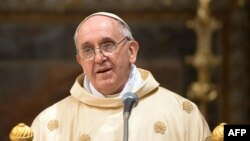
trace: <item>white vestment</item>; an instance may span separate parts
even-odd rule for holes
[[[82,83],[84,79],[84,75],[80,75],[76,80],[71,90],[71,95],[51,106],[46,109],[38,115],[32,124],[32,129],[34,133],[34,141],[123,141],[123,105],[121,100],[119,97],[111,98],[104,98],[93,95],[83,88]],[[210,130],[205,120],[196,105],[192,102],[164,88],[159,86],[159,84],[154,78],[150,72],[142,69],[138,69],[144,83],[137,89],[136,93],[139,98],[139,102],[135,108],[133,108],[129,121],[129,141],[208,141],[210,138]]]

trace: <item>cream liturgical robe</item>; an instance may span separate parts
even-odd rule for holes
[[[48,108],[39,114],[33,122],[32,125],[32,129],[34,133],[34,141],[123,141],[123,110],[122,103],[120,98],[100,98],[92,95],[85,90],[82,85],[84,75],[80,75],[77,79],[71,90],[71,95]],[[195,104],[188,100],[164,88],[160,87],[158,82],[155,80],[150,72],[145,70],[139,69],[141,75],[144,82],[143,84],[136,93],[140,99],[138,104],[132,111],[129,121],[129,141],[207,141],[211,140],[209,127]]]

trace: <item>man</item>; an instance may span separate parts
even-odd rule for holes
[[[77,52],[76,59],[81,66],[84,73],[78,76],[75,83],[70,91],[71,95],[48,108],[38,115],[31,125],[34,133],[34,141],[122,141],[123,137],[123,105],[120,98],[127,92],[134,92],[139,98],[139,102],[132,112],[129,121],[129,141],[204,141],[210,139],[210,130],[205,120],[194,103],[160,86],[149,71],[137,68],[134,64],[139,50],[139,45],[133,37],[127,24],[119,17],[111,13],[99,12],[86,17],[79,25],[76,30],[74,38]]]

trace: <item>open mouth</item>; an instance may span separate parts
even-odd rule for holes
[[[101,69],[97,71],[98,74],[103,73],[105,73],[111,70],[111,68],[103,68],[105,69]]]

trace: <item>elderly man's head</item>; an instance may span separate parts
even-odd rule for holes
[[[75,34],[75,42],[77,53],[76,57],[78,62],[82,67],[87,77],[93,85],[97,90],[105,95],[113,94],[117,93],[121,91],[125,85],[128,79],[130,72],[131,68],[131,64],[135,63],[137,54],[139,47],[138,43],[135,40],[134,41],[129,28],[126,23],[117,16],[109,13],[96,13],[89,16],[82,21],[78,27]]]
[[[79,29],[84,22],[91,17],[96,16],[106,16],[114,19],[118,21],[121,25],[120,29],[122,33],[131,39],[133,39],[133,37],[130,29],[126,22],[116,15],[111,13],[103,12],[96,12],[98,13],[94,13],[86,17],[78,26],[74,35],[74,41],[76,41],[76,38],[78,34]]]

